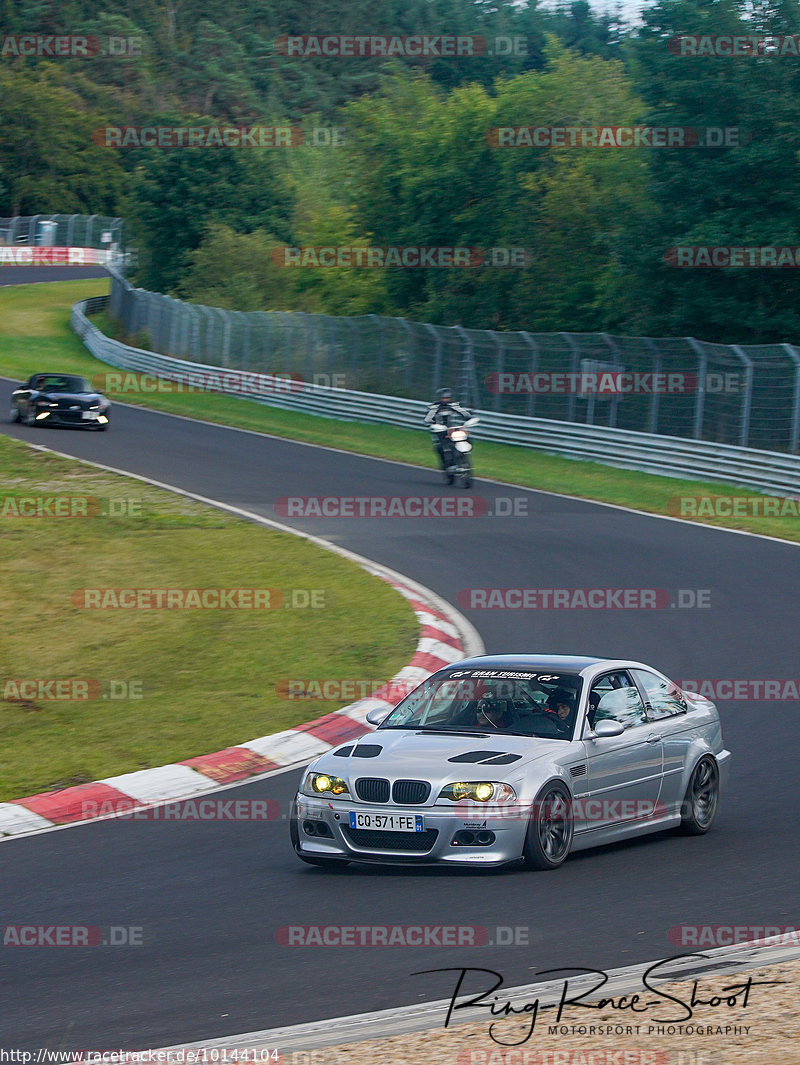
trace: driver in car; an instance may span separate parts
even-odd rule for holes
[[[480,727],[490,727],[494,729],[505,729],[511,727],[514,719],[511,711],[508,707],[508,702],[504,699],[481,699],[478,704],[476,715],[476,724]]]
[[[545,710],[556,718],[555,723],[560,732],[569,732],[573,723],[573,703],[572,696],[564,689],[560,688],[550,695],[545,705]]]

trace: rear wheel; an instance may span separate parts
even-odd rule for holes
[[[465,454],[462,459],[462,466],[464,470],[462,474],[462,484],[465,489],[469,489],[472,487],[473,477],[473,473],[470,458],[468,454]]]
[[[570,795],[565,786],[557,782],[552,782],[543,788],[535,802],[528,826],[523,853],[526,864],[531,868],[543,871],[556,869],[566,860],[571,847],[574,829]]]
[[[706,833],[711,827],[715,819],[719,802],[719,771],[716,761],[708,755],[701,758],[692,773],[681,810],[681,828],[688,835],[700,835]]]

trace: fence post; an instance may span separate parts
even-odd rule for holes
[[[660,400],[660,393],[657,387],[654,387],[651,396],[649,433],[656,433],[658,420]],[[653,372],[654,376],[661,373],[663,364],[660,351],[652,338],[639,338],[643,339],[654,355],[653,368]]]
[[[432,399],[436,392],[440,386],[441,376],[442,346],[442,339],[439,330],[433,325],[429,323],[423,323],[426,329],[431,332],[434,338],[435,344],[433,363],[433,376],[431,394]]]
[[[693,439],[702,439],[702,435],[705,395],[707,362],[707,356],[696,339],[691,337],[684,337],[686,341],[698,356],[698,370],[697,374],[698,382],[697,395],[695,406],[693,434]]]
[[[609,427],[616,427],[618,408],[620,397],[619,393],[616,389],[611,398],[609,406],[609,416],[608,423]],[[615,341],[606,333],[601,333],[600,335],[612,351],[617,365],[625,366],[621,361],[619,348]]]
[[[731,349],[745,362],[745,387],[742,401],[740,431],[739,436],[739,445],[743,447],[748,446],[752,401],[753,375],[753,362],[746,354],[740,345],[731,345]]]
[[[789,451],[796,454],[800,448],[800,354],[794,346],[784,342],[781,346],[793,362],[795,366],[795,379],[793,392]]]
[[[498,331],[491,330],[489,332],[492,337],[496,347],[498,349],[497,368],[498,375],[504,373],[505,346]],[[496,392],[493,406],[495,411],[500,411],[501,394],[498,387]],[[498,377],[498,386],[499,384],[499,375]]]
[[[577,374],[579,367],[578,363],[579,357],[579,348],[572,339],[571,335],[565,332],[559,333],[566,341],[570,349],[572,356],[572,373]],[[567,420],[572,422],[576,421],[575,413],[576,409],[576,391],[573,387],[569,392],[567,416]]]
[[[455,329],[463,339],[465,345],[462,354],[459,383],[458,387],[462,394],[466,392],[466,403],[471,406],[477,406],[479,402],[473,355],[473,346],[472,339],[460,325],[455,325]],[[460,403],[465,401],[459,397]]]
[[[526,415],[532,417],[534,413],[535,397],[535,393],[533,387],[533,383],[538,370],[538,359],[539,351],[538,344],[528,332],[522,331],[520,334],[531,349],[531,359],[530,370],[532,386],[527,398],[526,409]]]
[[[399,320],[404,330],[406,337],[406,348],[407,356],[405,361],[404,378],[404,388],[406,392],[411,390],[412,349],[414,341],[409,322],[404,318],[400,317]]]

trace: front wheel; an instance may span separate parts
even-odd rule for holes
[[[716,761],[710,756],[703,756],[693,770],[681,809],[681,828],[687,835],[700,835],[706,833],[711,827],[715,819],[719,801],[719,771]]]
[[[528,867],[542,871],[558,868],[567,859],[572,843],[574,828],[571,797],[565,786],[557,782],[552,782],[543,788],[535,801],[529,822],[523,852],[523,856]]]
[[[9,419],[12,424],[20,422],[20,412],[18,406],[11,406],[10,411]]]
[[[467,453],[462,456],[462,464],[461,483],[464,489],[469,489],[472,487],[473,479],[473,474],[470,457]]]

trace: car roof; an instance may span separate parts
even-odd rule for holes
[[[498,654],[475,656],[453,664],[447,668],[467,669],[530,670],[560,672],[581,672],[594,666],[619,662],[618,660],[591,656],[548,654],[518,654]]]

